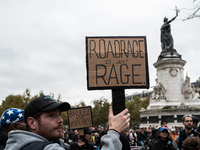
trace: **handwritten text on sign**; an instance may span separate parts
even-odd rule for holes
[[[69,126],[70,129],[77,129],[81,128],[88,127],[92,126],[92,117],[91,108],[90,106],[88,107],[84,107],[76,108],[68,110]]]
[[[123,87],[127,88],[136,87],[149,88],[148,65],[147,56],[146,41],[146,37],[86,37],[87,67],[88,89],[100,89],[118,87]]]

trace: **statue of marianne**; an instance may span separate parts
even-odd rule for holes
[[[179,10],[176,8],[176,16],[172,18],[172,19],[168,21],[168,18],[165,17],[164,19],[164,23],[161,28],[161,42],[162,52],[166,52],[170,50],[173,50],[174,45],[173,38],[171,34],[171,30],[170,23],[174,20],[175,20],[178,15]]]

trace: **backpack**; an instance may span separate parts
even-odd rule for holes
[[[52,143],[48,141],[44,142],[36,141],[38,142],[33,142],[29,144],[24,146],[21,150],[43,150],[47,145],[52,144]]]

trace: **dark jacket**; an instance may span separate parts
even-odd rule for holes
[[[160,140],[162,139],[157,139],[153,144],[152,148],[150,149],[153,150],[176,150],[173,145],[172,142],[173,141],[168,139],[167,141]]]
[[[0,150],[4,150],[6,143],[6,142],[8,138],[8,136],[4,133],[1,131],[0,132]]]
[[[157,138],[159,133],[160,126],[159,128],[152,131],[152,136],[154,140],[154,141],[158,139]]]
[[[189,136],[189,135],[186,134],[185,129],[184,129],[180,131],[178,145],[179,149],[181,149],[183,141]],[[194,134],[194,130],[191,130],[193,131],[189,134],[192,135],[190,134]]]
[[[154,142],[154,141],[153,137],[148,137],[145,142],[144,145],[145,147],[149,147],[149,150],[151,150],[152,146]]]
[[[75,142],[73,143],[78,142],[78,135],[74,135],[72,139],[72,141]]]
[[[122,143],[122,150],[130,150],[130,144],[129,143],[130,141],[126,135],[122,134],[120,136],[120,140]]]
[[[144,133],[139,132],[137,136],[138,141],[145,141],[146,139],[146,137],[145,137]]]
[[[64,139],[63,137],[64,142],[69,144],[69,138],[64,137]]]
[[[70,150],[95,150],[94,146],[90,143],[88,141],[88,143],[81,147],[79,147],[77,143],[72,143],[70,146]]]

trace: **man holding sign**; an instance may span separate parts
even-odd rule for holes
[[[62,130],[63,125],[63,121],[61,117],[62,111],[66,111],[70,109],[70,105],[66,102],[62,103],[59,103],[49,96],[44,95],[35,99],[28,104],[25,109],[24,116],[24,120],[27,125],[27,131],[18,130],[9,132],[5,150],[12,150],[10,149],[19,150],[41,150],[39,149],[48,150],[65,150],[62,144],[64,144],[59,139],[64,136]],[[109,114],[109,129],[108,134],[103,136],[101,140],[101,146],[102,146],[101,150],[121,150],[122,145],[119,139],[119,134],[126,130],[129,126],[130,116],[127,109],[126,109],[114,117],[112,107],[110,107]],[[60,144],[53,143],[54,140],[59,140]]]

